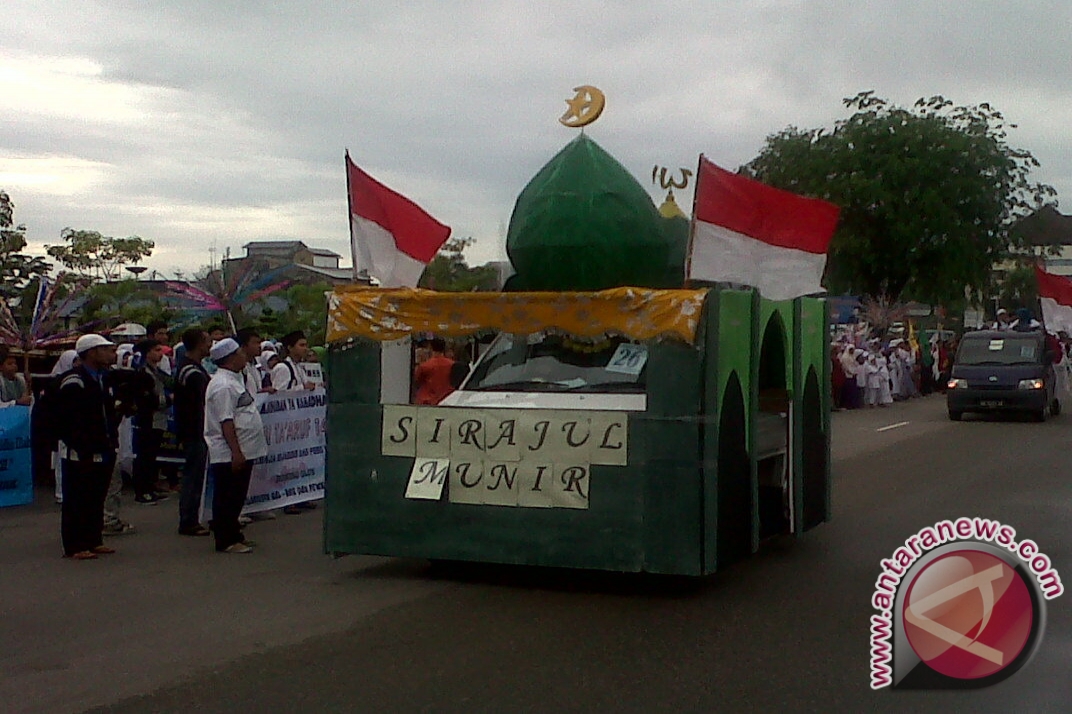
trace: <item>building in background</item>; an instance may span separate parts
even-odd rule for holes
[[[334,285],[354,282],[353,270],[349,267],[340,267],[341,255],[328,249],[310,247],[300,240],[284,241],[254,241],[244,245],[245,256],[237,258],[225,258],[220,265],[225,275],[252,269],[255,274],[265,274],[274,270],[285,269],[279,276],[301,284],[327,283]]]
[[[1031,251],[1045,260],[1047,272],[1065,276],[1072,276],[1072,216],[1060,213],[1054,206],[1046,206],[1023,220],[1016,226],[1015,231],[1022,236]]]

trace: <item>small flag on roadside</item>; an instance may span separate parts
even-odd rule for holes
[[[346,161],[352,244],[355,276],[363,272],[377,279],[383,287],[415,287],[425,267],[450,236],[451,229],[437,221],[412,201],[381,184],[355,165],[347,153]]]
[[[29,333],[31,340],[37,337],[39,328],[45,312],[46,303],[46,299],[49,293],[50,284],[46,276],[39,277],[39,287],[34,306]]]
[[[1064,331],[1072,334],[1072,280],[1066,277],[1048,273],[1036,264],[1035,270],[1043,322],[1047,330],[1055,333],[1060,331]]]
[[[687,278],[696,280],[739,283],[756,287],[764,297],[774,300],[784,300],[824,291],[821,282],[828,246],[837,224],[839,208],[827,202],[803,197],[724,170],[700,156]]]

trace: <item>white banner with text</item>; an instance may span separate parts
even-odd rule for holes
[[[325,478],[326,393],[324,388],[304,391],[280,392],[273,394],[263,393],[256,395],[268,448],[267,456],[254,465],[243,514],[254,513],[323,498]],[[202,520],[206,522],[211,519],[213,489],[210,472],[207,478],[202,503]]]

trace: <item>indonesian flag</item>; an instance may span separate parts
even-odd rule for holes
[[[1069,278],[1048,273],[1036,265],[1035,270],[1043,320],[1047,331],[1053,332],[1064,331],[1072,333],[1072,282]]]
[[[451,229],[437,221],[415,203],[380,183],[356,166],[347,154],[346,159],[351,227],[351,237],[355,275],[365,272],[378,280],[383,287],[415,287],[425,267],[449,237]]]
[[[784,300],[824,291],[820,282],[824,270],[828,245],[836,227],[840,209],[829,202],[803,197],[724,170],[700,156],[688,272],[688,278],[707,281],[740,283],[756,287],[764,297],[774,300]]]

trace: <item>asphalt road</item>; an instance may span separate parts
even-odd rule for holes
[[[871,692],[868,681],[869,602],[880,559],[922,526],[963,515],[995,518],[1037,541],[1072,585],[1072,480],[1068,454],[1072,417],[1065,415],[1044,424],[982,420],[948,423],[940,397],[883,409],[834,415],[834,519],[794,543],[771,546],[752,559],[704,581],[490,567],[441,572],[422,562],[356,557],[333,560],[319,555],[320,511],[251,525],[247,533],[262,544],[253,556],[216,556],[207,540],[174,535],[176,503],[127,508],[140,533],[113,540],[122,552],[101,561],[76,563],[58,558],[58,513],[50,503],[0,512],[0,707],[13,712],[64,712],[99,707],[108,712],[417,711],[694,711],[701,712],[1072,711],[1072,595],[1049,604],[1046,636],[1036,657],[1026,668],[996,687],[968,692]]]

